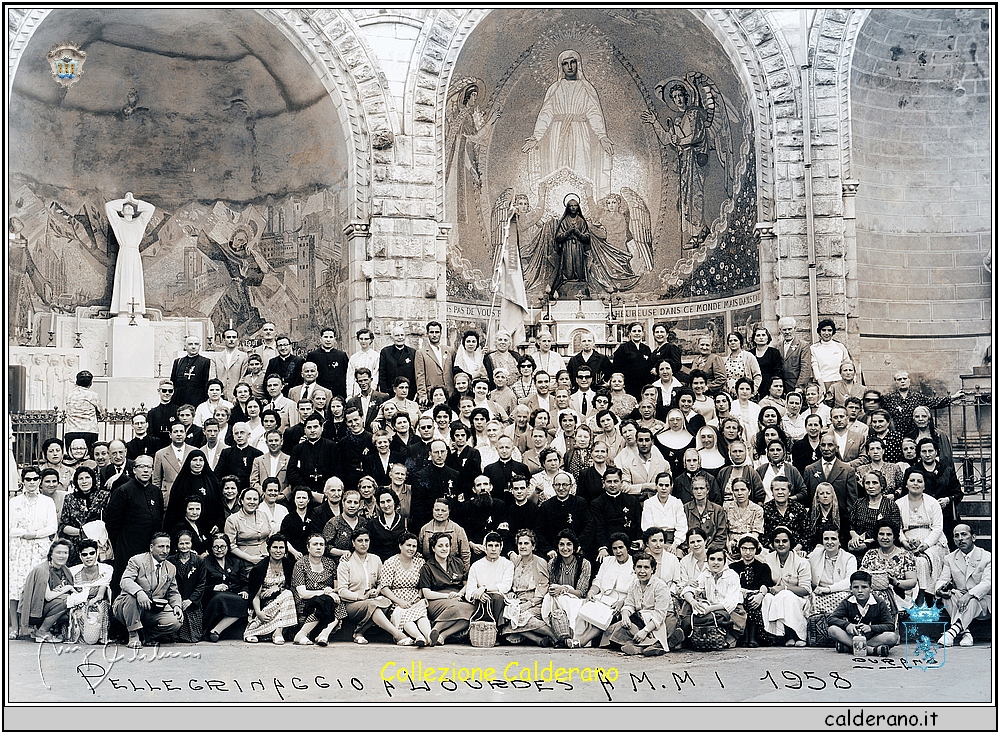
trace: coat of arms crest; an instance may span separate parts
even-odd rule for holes
[[[53,79],[62,86],[68,87],[78,80],[83,72],[82,67],[86,59],[86,52],[80,50],[76,44],[64,43],[54,47],[47,55],[52,71]]]

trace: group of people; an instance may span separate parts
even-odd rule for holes
[[[431,646],[466,637],[472,619],[493,619],[503,640],[551,646],[613,645],[631,654],[658,655],[681,646],[823,643],[845,645],[860,632],[876,655],[895,645],[896,620],[912,604],[943,598],[953,621],[942,642],[971,644],[970,622],[991,613],[989,559],[959,515],[960,491],[947,438],[935,428],[930,410],[948,401],[911,390],[906,372],[896,374],[896,391],[883,395],[864,387],[831,322],[820,322],[819,341],[808,348],[795,339],[794,323],[782,318],[783,345],[775,348],[763,326],[753,330],[754,350],[744,350],[742,334],[728,334],[725,355],[714,354],[709,336],[688,368],[664,323],[655,325],[650,347],[639,323],[609,359],[588,334],[568,360],[554,350],[551,334],[540,332],[537,352],[520,355],[502,331],[492,352],[484,353],[477,332],[466,332],[455,351],[442,342],[443,326],[431,321],[419,351],[407,345],[403,328],[393,329],[393,343],[376,352],[370,330],[358,331],[359,350],[350,357],[335,347],[335,331],[323,329],[319,348],[300,359],[268,323],[262,344],[248,355],[239,349],[235,330],[224,333],[225,349],[205,358],[195,336],[159,388],[159,405],[134,417],[131,441],[99,442],[95,428],[45,442],[40,462],[22,470],[22,491],[10,501],[11,636],[98,642],[119,631],[132,647],[154,640],[216,641],[241,629],[244,641],[325,645],[345,625],[357,645],[376,627],[400,645]],[[102,411],[83,372],[78,378],[77,426]]]

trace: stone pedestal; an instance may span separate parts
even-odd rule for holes
[[[116,378],[148,378],[156,374],[155,361],[155,334],[153,326],[144,317],[137,315],[135,319],[135,325],[129,325],[130,318],[126,316],[117,316],[108,320],[108,374]]]
[[[579,337],[586,330],[590,331],[599,345],[609,340],[608,327],[608,306],[598,300],[589,299],[581,300],[560,299],[551,303],[548,313],[551,317],[551,321],[542,320],[542,326],[552,331],[554,340],[560,346],[565,345],[565,353],[571,355],[580,351]]]
[[[159,379],[146,377],[128,377],[124,378],[94,377],[92,388],[100,397],[104,406],[110,410],[135,410],[143,406],[147,409],[154,407],[159,401],[157,391]]]

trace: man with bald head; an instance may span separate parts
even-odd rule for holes
[[[133,462],[127,458],[127,447],[123,441],[115,439],[108,445],[109,457],[109,463],[105,466],[100,468],[100,485],[110,492],[131,479],[133,475],[132,468]]]
[[[414,474],[410,513],[410,523],[415,527],[421,527],[432,519],[433,501],[441,497],[446,497],[457,503],[459,472],[446,464],[449,453],[448,444],[440,439],[433,439],[430,444],[429,454],[430,462]]]
[[[947,555],[941,572],[935,583],[935,595],[943,600],[951,622],[947,630],[937,642],[950,647],[957,640],[960,646],[969,647],[975,643],[968,627],[974,619],[989,619],[992,611],[992,554],[976,545],[976,537],[969,525],[962,523],[955,526],[952,538],[957,549]]]
[[[185,340],[185,355],[174,360],[170,378],[174,391],[172,397],[173,404],[177,406],[187,404],[198,406],[208,399],[207,389],[209,380],[215,377],[215,367],[213,362],[200,354],[201,346],[201,338],[195,335],[188,335]]]

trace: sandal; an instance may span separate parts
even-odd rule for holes
[[[407,636],[396,641],[396,646],[412,646],[415,644],[413,640]]]
[[[125,646],[130,649],[137,650],[141,649],[143,646],[142,640],[137,638],[134,640],[130,640]]]
[[[360,634],[354,634],[353,641],[357,644],[364,645],[368,644],[368,640],[364,636]]]
[[[283,636],[280,631],[273,634],[272,638],[273,644],[278,645],[285,645],[285,640]]]
[[[252,636],[248,636],[244,637],[244,641],[248,643],[254,644],[259,642],[259,640],[257,636],[256,636],[250,635]]]
[[[293,640],[293,644],[297,645],[306,646],[310,646],[316,644],[307,637],[302,637],[296,636]]]

